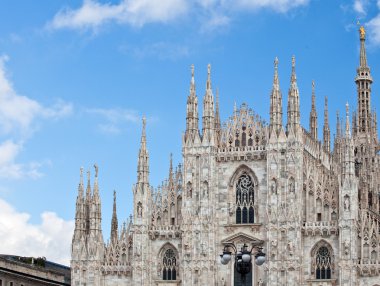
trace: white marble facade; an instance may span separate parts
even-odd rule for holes
[[[292,61],[292,73],[287,102],[287,124],[283,125],[283,107],[276,58],[273,85],[270,97],[270,123],[266,123],[245,104],[234,108],[232,116],[221,125],[217,93],[215,104],[211,84],[211,71],[209,65],[206,91],[203,98],[202,129],[199,129],[198,98],[196,94],[193,66],[186,113],[186,131],[183,137],[183,163],[174,169],[170,159],[168,177],[160,187],[153,189],[149,183],[149,160],[144,120],[138,161],[137,182],[133,188],[134,200],[134,214],[119,230],[116,212],[116,194],[114,200],[111,235],[109,242],[104,245],[101,227],[101,208],[96,165],[94,187],[90,187],[90,173],[86,191],[81,174],[76,205],[76,224],[72,244],[72,285],[101,286],[140,285],[181,286],[196,285],[240,285],[232,263],[221,265],[219,257],[225,244],[231,241],[240,247],[244,243],[261,243],[267,255],[267,262],[262,266],[254,266],[246,285],[306,285],[310,286],[331,285],[353,286],[358,285],[369,286],[380,285],[380,197],[380,161],[376,114],[370,105],[372,79],[365,54],[365,32],[360,28],[360,62],[355,80],[358,94],[358,110],[350,115],[348,104],[342,120],[338,117],[333,145],[330,149],[330,132],[327,98],[325,102],[323,140],[318,140],[314,82],[312,86],[312,104],[308,131],[300,125],[300,107],[294,57]]]

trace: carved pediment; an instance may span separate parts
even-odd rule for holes
[[[265,242],[253,236],[240,232],[239,233],[232,235],[222,240],[221,243],[224,244],[234,243],[235,245],[238,244],[246,243],[248,245],[253,245],[251,244],[257,245],[261,245]]]

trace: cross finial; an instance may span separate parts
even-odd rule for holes
[[[295,57],[293,54],[292,59],[292,66],[294,69],[295,65]]]
[[[276,70],[278,67],[279,60],[278,59],[276,55],[274,62],[274,66]]]
[[[193,79],[194,76],[194,64],[192,64],[191,67],[191,75]]]

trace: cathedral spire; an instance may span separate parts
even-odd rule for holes
[[[75,227],[74,236],[75,239],[79,239],[81,234],[82,234],[83,228],[83,227],[85,223],[84,218],[85,220],[84,213],[84,194],[83,173],[83,169],[81,166],[80,171],[80,181],[78,187],[78,193],[76,201]]]
[[[312,138],[317,139],[318,138],[317,125],[317,115],[315,101],[315,83],[316,82],[312,81],[312,104],[311,108],[309,125],[310,131]]]
[[[288,95],[287,126],[287,132],[290,132],[291,128],[292,129],[294,133],[299,126],[300,122],[300,115],[299,94],[299,90],[298,90],[296,74],[295,69],[295,58],[293,55],[292,60],[292,66],[291,83]]]
[[[174,189],[174,182],[173,165],[173,158],[172,153],[170,153],[170,157],[169,174],[169,191],[175,190]]]
[[[80,170],[80,180],[78,188],[78,198],[83,198],[84,193],[84,189],[83,174],[83,167],[81,167]]]
[[[336,114],[336,134],[334,140],[334,155],[337,159],[339,162],[341,159],[341,148],[342,138],[340,120],[339,111],[337,111]]]
[[[348,179],[354,177],[355,173],[355,168],[354,149],[353,140],[351,134],[349,118],[349,106],[347,102],[346,104],[346,122],[345,126],[344,151],[344,155],[342,164],[343,176],[344,179]]]
[[[211,138],[212,131],[213,131],[215,127],[214,118],[214,103],[211,85],[211,66],[209,63],[207,69],[208,71],[206,87],[206,93],[203,100],[203,105],[202,136],[202,140],[210,140]]]
[[[346,118],[345,133],[345,137],[347,138],[351,138],[350,124],[349,121],[349,105],[347,101],[346,106]]]
[[[142,120],[143,125],[141,139],[139,154],[138,163],[138,171],[137,169],[138,175],[138,183],[148,183],[149,167],[149,157],[146,145],[146,120],[145,115]]]
[[[377,110],[373,111],[373,124],[372,122],[373,133],[374,135],[373,136],[376,141],[378,141],[378,137],[377,124],[377,115],[376,111]]]
[[[87,181],[86,196],[86,200],[90,200],[91,198],[91,189],[90,174],[90,170],[88,170],[87,173]]]
[[[190,89],[190,93],[187,100],[186,124],[185,141],[187,141],[190,137],[192,141],[193,139],[194,141],[194,137],[198,132],[199,134],[198,127],[198,120],[199,122],[198,113],[198,99],[196,95],[195,83],[194,76],[194,65],[191,65],[191,74]]]
[[[360,39],[360,66],[361,68],[365,68],[369,66],[367,66],[367,61],[365,45],[365,36],[366,32],[363,26],[362,25],[359,29]]]
[[[218,137],[219,134],[220,136],[221,122],[220,118],[219,103],[219,90],[217,87],[216,92],[216,98],[215,115],[215,129]]]
[[[328,152],[330,152],[330,131],[328,115],[328,100],[326,95],[325,99],[324,116],[323,136],[323,145],[324,149]]]
[[[340,122],[339,111],[337,111],[336,114],[337,117],[336,122],[336,136],[337,138],[341,138],[341,129]]]
[[[372,78],[370,73],[370,69],[367,64],[367,61],[365,45],[365,36],[366,32],[363,26],[359,27],[360,43],[360,55],[359,66],[357,69],[357,75],[355,81],[357,85],[358,99],[358,133],[366,133],[370,132],[371,119],[371,90]]]
[[[113,196],[113,211],[111,223],[111,243],[113,243],[117,240],[118,236],[118,221],[117,217],[116,200],[116,191],[114,191]]]
[[[98,177],[98,165],[96,164],[94,164],[95,173],[94,184],[93,196],[95,199],[99,199],[99,194]]]
[[[278,71],[278,58],[276,57],[274,61],[274,74],[273,85],[270,100],[270,124],[272,130],[273,128],[277,134],[280,129],[281,129],[282,125],[282,95],[280,89]]]
[[[207,76],[206,91],[210,91],[212,90],[211,83],[211,64],[208,64],[207,68],[208,70]]]

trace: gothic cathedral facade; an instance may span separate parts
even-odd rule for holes
[[[337,124],[332,147],[331,143],[327,97],[325,101],[323,139],[319,142],[314,87],[313,83],[309,130],[300,126],[300,106],[294,56],[287,102],[287,124],[283,126],[283,104],[277,69],[279,61],[275,60],[273,85],[270,97],[270,123],[266,123],[245,104],[235,108],[231,117],[222,125],[219,113],[218,92],[214,104],[209,65],[206,90],[203,100],[202,129],[199,128],[198,98],[196,93],[193,66],[186,112],[186,128],[182,142],[183,163],[174,169],[170,159],[169,175],[162,185],[154,190],[149,182],[149,161],[144,119],[137,169],[137,182],[133,187],[134,214],[119,230],[116,212],[116,193],[114,199],[110,241],[104,244],[101,226],[101,203],[98,184],[98,169],[95,165],[95,183],[90,187],[90,176],[85,190],[82,171],[78,190],[71,262],[72,286],[158,285],[162,286],[219,285],[235,286],[242,285],[233,263],[222,265],[219,257],[225,244],[234,243],[239,249],[244,243],[262,245],[266,254],[266,263],[261,266],[254,265],[245,285],[370,286],[380,286],[380,146],[378,137],[376,113],[371,108],[371,91],[372,79],[366,56],[364,28],[360,28],[360,59],[355,80],[357,88],[358,109],[350,114],[348,103],[342,120],[337,113]]]

